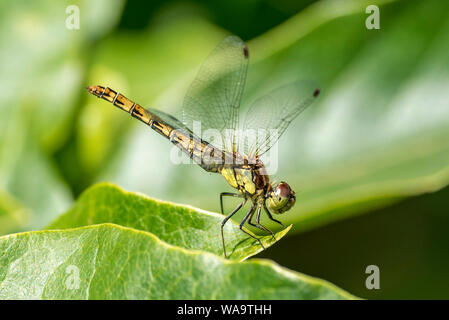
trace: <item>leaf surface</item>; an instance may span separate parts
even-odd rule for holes
[[[73,229],[30,232],[0,237],[0,299],[350,299],[354,297],[326,282],[287,270],[270,261],[256,260],[241,262],[230,261],[205,252],[188,250],[166,244],[153,235],[146,232],[110,224],[104,224]]]
[[[175,204],[150,198],[146,196],[125,191],[116,186],[109,184],[98,184],[84,192],[73,207],[50,225],[48,229],[58,229],[79,227],[104,223],[112,223],[152,233],[162,240],[173,245],[189,249],[206,251],[221,256],[223,255],[220,228],[224,216],[192,207]],[[225,225],[224,232],[228,256],[234,260],[242,260],[254,255],[263,250],[257,241],[249,237],[240,230],[237,224],[231,220]],[[278,241],[290,230],[291,226],[275,234],[276,240],[270,236],[262,236],[262,242],[266,248]]]

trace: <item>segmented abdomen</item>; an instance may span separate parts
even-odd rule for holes
[[[111,103],[115,106],[129,113],[136,118],[148,125],[157,132],[168,139],[176,146],[184,152],[193,160],[205,170],[211,172],[219,172],[223,164],[230,156],[229,154],[198,138],[183,128],[177,128],[171,125],[155,114],[147,110],[138,104],[132,101],[121,94],[107,87],[99,86],[91,86],[87,88],[90,93]]]

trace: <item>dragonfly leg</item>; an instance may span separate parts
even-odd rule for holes
[[[223,197],[225,196],[229,196],[243,198],[243,195],[238,193],[222,192],[220,195],[220,201],[221,213],[224,214],[223,205]]]
[[[253,212],[249,218],[248,223],[249,224],[259,229],[267,232],[271,234],[274,239],[275,239],[274,234],[273,232],[261,224],[260,223],[260,216],[261,212],[262,204],[258,204],[257,211],[256,220],[256,224],[253,223],[252,220],[253,217],[255,212]]]
[[[258,241],[262,248],[265,249],[260,239],[243,229],[243,226],[250,216],[254,214],[255,209],[255,205],[253,204],[250,209],[241,222],[239,226],[240,230],[248,235],[252,238]]]
[[[224,254],[225,258],[227,257],[226,252],[225,246],[224,235],[223,230],[224,226],[229,219],[246,204],[247,199],[245,198],[242,203],[241,203],[222,221],[221,226],[221,233],[223,249]]]
[[[285,228],[285,225],[281,222],[273,218],[268,208],[267,207],[265,201],[263,205],[264,206],[264,210],[265,210],[270,220],[271,220],[279,224],[283,227]]]

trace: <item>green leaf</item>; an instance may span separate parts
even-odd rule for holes
[[[110,224],[104,224],[74,229],[31,232],[0,237],[0,299],[350,299],[354,297],[329,283],[287,270],[270,261],[262,260],[255,260],[240,262],[229,261],[211,254],[199,251],[191,251],[166,244],[150,233]]]
[[[83,193],[72,208],[50,225],[48,229],[57,229],[70,228],[105,223],[112,223],[152,233],[162,240],[170,244],[188,249],[208,251],[219,256],[223,255],[220,227],[224,216],[218,214],[187,206],[179,205],[150,198],[146,196],[125,191],[116,186],[108,184],[99,184],[90,188]],[[240,230],[237,224],[231,220],[225,225],[224,234],[228,257],[234,260],[243,260],[263,250],[257,241],[249,237]],[[275,234],[276,240],[269,236],[262,237],[262,243],[267,248],[279,240],[290,230],[291,226]]]

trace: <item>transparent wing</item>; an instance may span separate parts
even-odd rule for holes
[[[243,133],[245,136],[240,138],[244,143],[244,152],[248,157],[260,156],[267,152],[276,142],[285,131],[291,122],[314,101],[320,92],[316,84],[307,82],[296,82],[281,87],[256,100],[250,107],[247,112],[243,128]]]
[[[183,103],[182,118],[182,122],[194,132],[194,122],[201,121],[201,132],[211,129],[217,130],[220,134],[223,140],[220,147],[228,151],[236,151],[236,129],[238,125],[238,120],[240,103],[245,84],[248,62],[248,49],[242,40],[235,36],[227,36],[216,48],[206,60],[201,67],[195,79],[188,90]]]

